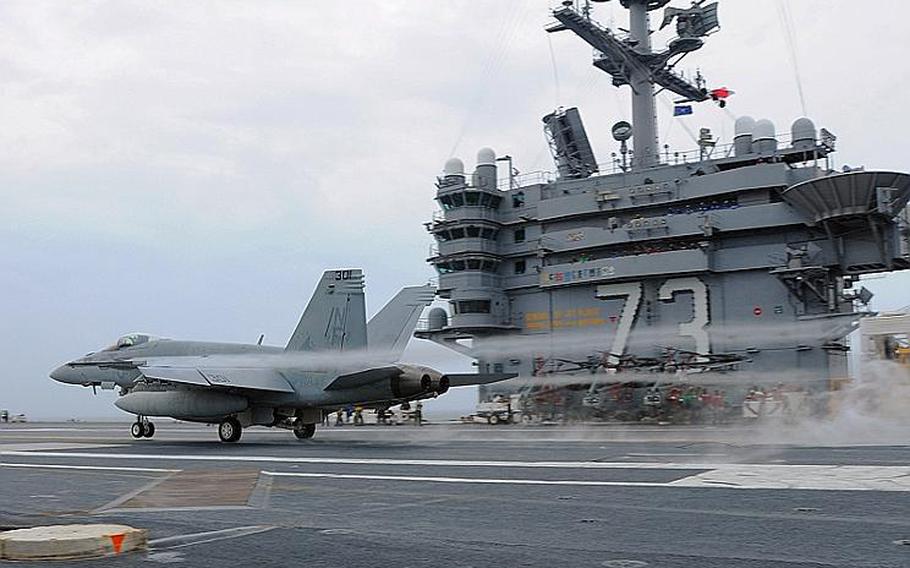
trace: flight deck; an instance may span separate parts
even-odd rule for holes
[[[287,431],[250,428],[241,442],[230,446],[213,440],[213,427],[163,421],[154,439],[132,440],[124,424],[100,423],[3,425],[0,429],[0,529],[60,523],[121,523],[150,530],[149,550],[91,562],[107,566],[147,566],[155,564],[281,566],[408,566],[819,567],[906,567],[910,561],[910,447],[904,444],[870,446],[848,438],[835,444],[806,432],[788,432],[750,427],[536,426],[429,425],[422,427],[325,427],[314,440],[299,441]]]

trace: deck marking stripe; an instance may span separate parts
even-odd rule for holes
[[[654,487],[668,487],[668,483],[656,482],[599,481],[577,480],[554,480],[520,479],[469,478],[455,477],[415,476],[380,475],[368,474],[346,474],[262,471],[261,474],[277,477],[297,477],[366,480],[394,481],[429,482],[477,484],[537,485],[586,486],[631,486]]]
[[[806,464],[773,464],[658,462],[532,461],[488,461],[413,459],[275,456],[215,455],[117,454],[76,452],[29,451],[0,451],[0,457],[16,457],[73,458],[115,460],[190,461],[231,462],[295,464],[350,465],[376,465],[442,467],[534,468],[557,469],[634,469],[657,470],[720,470],[743,474],[756,471],[770,475],[796,474],[802,477],[814,475],[833,477],[846,475],[896,478],[910,475],[910,466],[885,466]]]
[[[838,480],[830,484],[813,480],[808,480],[783,483],[758,477],[752,484],[746,483],[723,482],[701,479],[701,474],[667,482],[601,481],[574,480],[504,479],[419,476],[377,475],[262,471],[263,475],[282,477],[315,478],[409,482],[459,483],[468,484],[537,485],[608,487],[689,488],[699,488],[745,490],[784,490],[791,489],[815,491],[910,491],[910,485],[887,485],[875,480],[862,485],[863,481],[858,479],[853,485],[845,485],[850,481]]]
[[[117,498],[99,507],[92,511],[92,514],[96,514],[104,512],[108,510],[117,508],[142,493],[155,487],[165,481],[169,479],[180,470],[171,472],[167,475],[155,479],[149,483],[144,485]]]
[[[172,469],[152,468],[130,467],[97,466],[79,465],[45,464],[13,463],[6,462],[0,463],[0,467],[17,468],[48,469],[87,470],[130,472],[167,473],[175,473],[181,470]]]
[[[535,468],[593,470],[613,470],[622,469],[703,471],[672,482],[673,487],[726,487],[750,489],[860,490],[891,491],[910,491],[910,466],[866,466],[758,464],[718,464],[635,462],[544,462],[421,460],[346,458],[213,455],[198,456],[184,455],[175,456],[144,454],[112,454],[69,452],[13,452],[0,452],[0,456],[47,457],[72,459],[76,458],[118,460],[190,461],[294,464],[424,466],[429,467],[447,466],[487,468]],[[624,482],[597,482],[605,486]]]
[[[94,513],[98,515],[133,514],[133,513],[190,512],[217,511],[250,511],[254,508],[244,505],[237,505],[219,506],[215,506],[198,506],[176,507],[150,507],[134,508],[130,507],[124,508],[116,508],[108,509]]]
[[[647,462],[543,461],[485,461],[367,458],[303,457],[228,455],[176,455],[154,454],[117,454],[74,452],[33,451],[0,451],[0,456],[19,457],[74,458],[124,460],[196,461],[257,462],[299,464],[357,465],[391,465],[414,466],[533,468],[602,469],[680,469],[688,470],[715,469],[726,464],[668,463]]]
[[[149,546],[154,549],[170,549],[208,543],[223,540],[257,534],[273,530],[276,526],[262,525],[253,525],[213,531],[209,531],[161,538],[149,541]]]

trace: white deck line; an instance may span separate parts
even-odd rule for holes
[[[11,451],[0,453],[0,458],[9,457],[103,460],[129,460],[175,462],[198,461],[202,462],[334,465],[484,468],[571,470],[703,470],[699,473],[670,482],[657,483],[625,481],[505,479],[490,477],[415,476],[332,472],[269,472],[276,474],[315,478],[362,479],[397,481],[433,481],[455,483],[495,483],[510,484],[668,487],[766,489],[910,491],[910,466],[818,465],[626,462],[432,460],[274,456],[131,454],[113,454],[78,452],[33,452]],[[31,463],[21,467],[67,467],[75,469],[107,469],[113,471],[142,471],[169,472],[174,470],[146,468],[120,468],[100,466],[64,466]],[[8,462],[1,465],[16,467]]]
[[[147,468],[137,467],[92,466],[90,465],[73,465],[53,464],[31,463],[12,463],[7,462],[0,463],[0,467],[7,468],[53,469],[80,470],[114,471],[119,472],[165,473],[174,473],[180,471],[176,469]]]

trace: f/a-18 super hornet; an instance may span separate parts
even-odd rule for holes
[[[445,374],[425,366],[397,363],[423,310],[433,299],[435,291],[432,286],[405,287],[367,323],[365,315],[364,283],[362,270],[326,270],[286,347],[163,339],[140,333],[122,336],[114,345],[62,365],[49,374],[57,382],[121,390],[115,406],[138,417],[130,430],[134,438],[154,436],[155,428],[149,417],[165,416],[187,421],[218,424],[218,435],[223,442],[237,442],[245,426],[258,425],[291,429],[299,439],[311,438],[325,413],[354,404],[366,407],[384,408],[400,403],[439,396],[451,387],[495,382],[516,376],[507,374]]]

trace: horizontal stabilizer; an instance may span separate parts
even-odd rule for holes
[[[391,379],[398,376],[402,373],[402,369],[396,366],[385,366],[339,376],[323,389],[327,391],[340,390],[356,388],[383,380]]]
[[[138,368],[144,378],[168,382],[208,387],[216,387],[275,392],[293,393],[295,391],[285,378],[276,369],[222,368],[208,368],[154,366]]]
[[[510,379],[517,377],[517,373],[467,373],[463,374],[447,374],[443,377],[448,379],[450,387],[455,387],[488,384]]]

